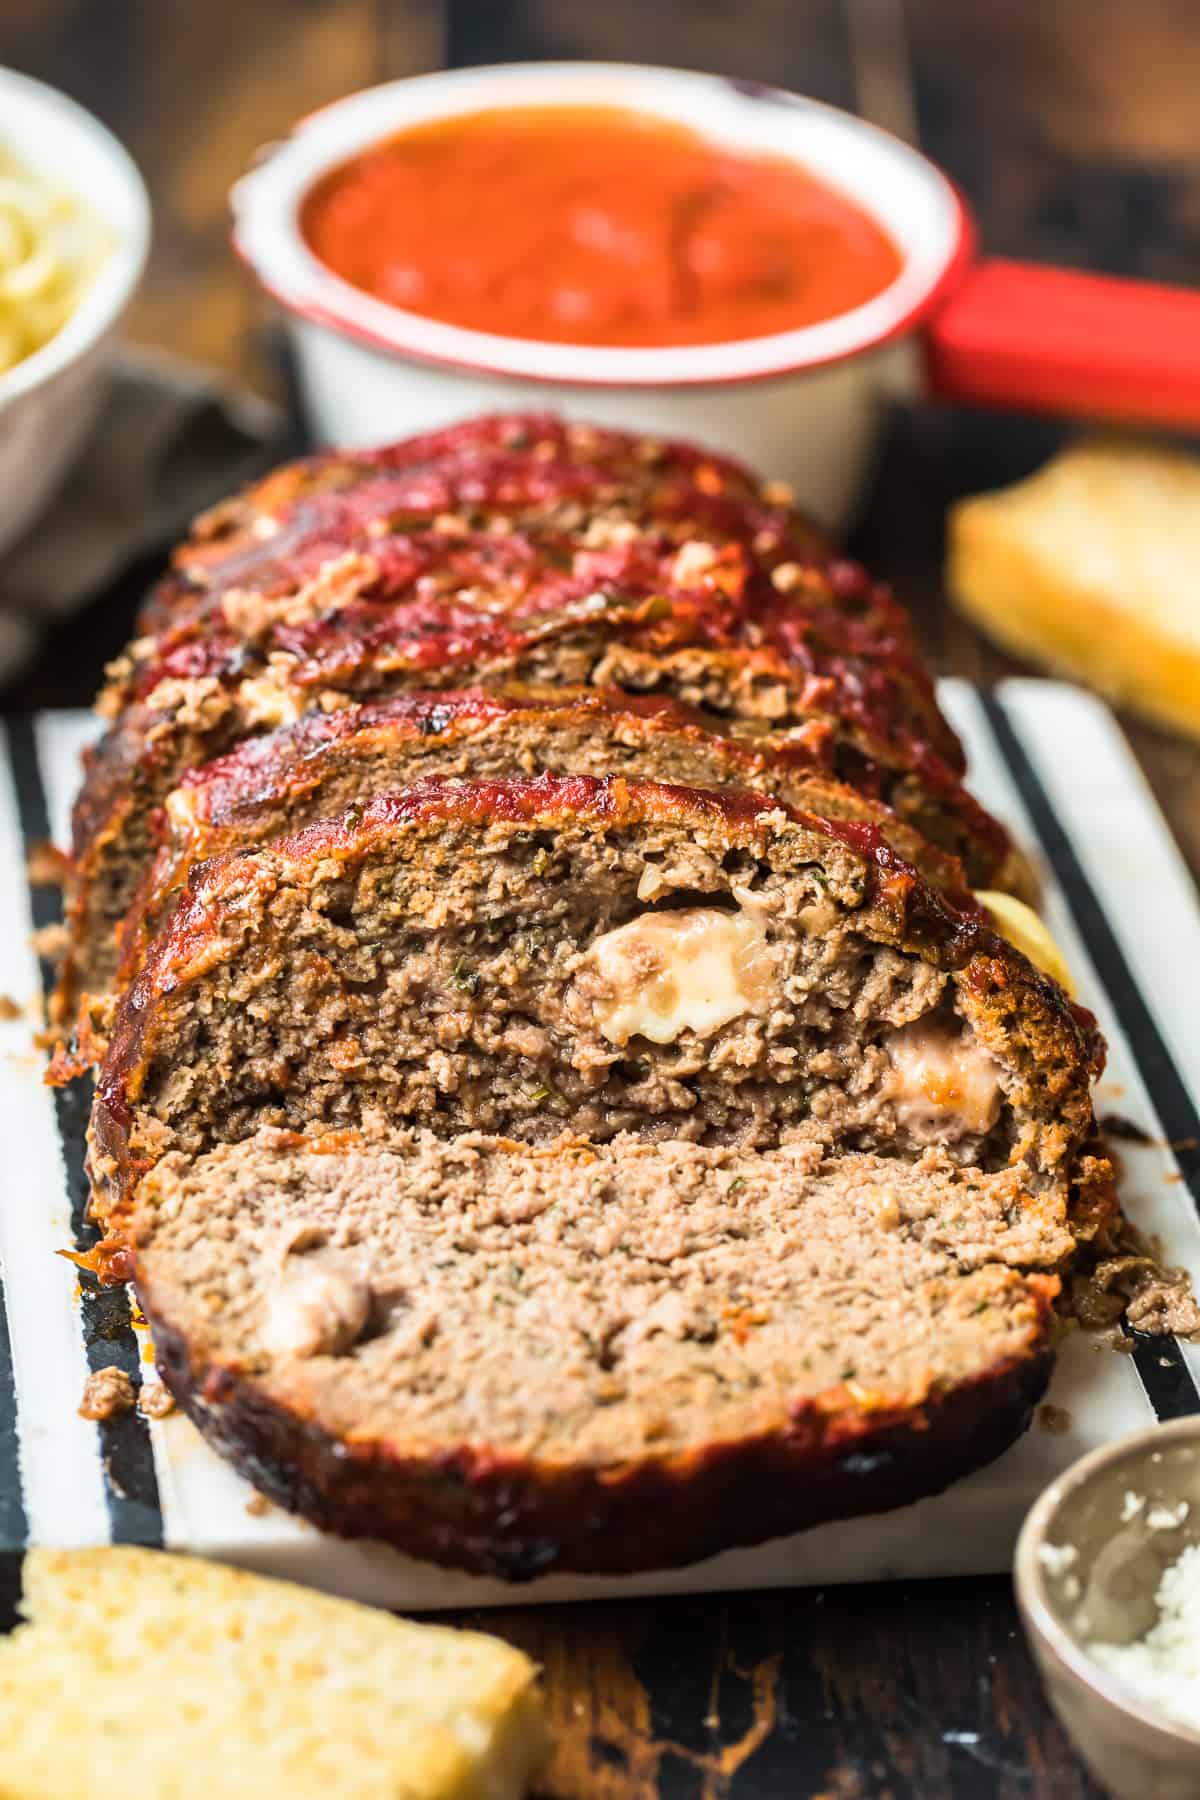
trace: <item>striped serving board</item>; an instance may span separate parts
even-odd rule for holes
[[[680,1592],[1002,1570],[1023,1513],[1047,1480],[1084,1450],[1159,1419],[1200,1411],[1200,1348],[1171,1340],[1135,1340],[1131,1355],[1097,1347],[1078,1332],[1067,1339],[1049,1398],[1055,1409],[1001,1460],[936,1497],[900,1512],[840,1524],[675,1571],[619,1581],[548,1575],[519,1590],[410,1561],[381,1546],[342,1543],[255,1501],[250,1489],[212,1454],[180,1415],[150,1425],[135,1414],[97,1426],[75,1412],[87,1370],[116,1362],[137,1379],[147,1356],[123,1291],[79,1291],[72,1266],[54,1253],[83,1234],[85,1098],[44,1088],[29,1026],[51,971],[36,960],[29,934],[56,917],[57,895],[25,884],[26,848],[46,836],[63,841],[82,748],[97,728],[89,714],[58,713],[9,724],[0,783],[0,990],[25,1008],[26,1017],[0,1022],[0,1134],[5,1164],[0,1243],[0,1548],[129,1540],[189,1549],[394,1606],[417,1609],[637,1593]],[[1154,1141],[1141,1147],[1120,1142],[1124,1203],[1132,1218],[1200,1279],[1200,920],[1196,891],[1115,722],[1100,702],[1068,686],[1016,680],[991,699],[956,681],[943,684],[942,699],[970,752],[975,790],[1043,859],[1047,918],[1110,1042],[1110,1064],[1098,1095],[1100,1114],[1119,1114]]]

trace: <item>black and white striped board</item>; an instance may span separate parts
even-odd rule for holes
[[[48,834],[61,842],[78,776],[78,754],[97,728],[89,714],[58,713],[9,724],[0,771],[0,991],[28,1007],[28,1017],[0,1022],[0,1280],[0,1548],[116,1541],[167,1544],[297,1578],[338,1592],[409,1609],[997,1571],[1007,1566],[1020,1518],[1045,1483],[1082,1451],[1161,1419],[1200,1411],[1200,1347],[1157,1339],[1135,1340],[1132,1356],[1097,1347],[1079,1332],[1067,1337],[1049,1397],[1058,1430],[1036,1425],[1006,1456],[941,1495],[900,1512],[840,1524],[684,1569],[620,1581],[548,1575],[518,1590],[411,1561],[379,1546],[344,1544],[253,1501],[252,1490],[215,1457],[179,1414],[150,1425],[135,1414],[97,1426],[76,1413],[87,1370],[116,1362],[137,1378],[145,1351],[123,1293],[96,1294],[56,1252],[82,1234],[84,1101],[41,1085],[41,1056],[30,1048],[30,1019],[49,970],[38,965],[29,933],[55,916],[56,896],[26,886],[25,849]],[[1044,861],[1046,917],[1110,1043],[1110,1059],[1097,1109],[1129,1120],[1154,1142],[1142,1147],[1120,1142],[1124,1202],[1131,1217],[1200,1278],[1200,908],[1190,877],[1111,715],[1093,698],[1061,684],[1017,680],[988,700],[961,682],[943,684],[943,703],[969,749],[975,791]]]

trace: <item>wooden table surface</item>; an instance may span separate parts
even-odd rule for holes
[[[133,314],[132,333],[278,392],[278,363],[264,309],[225,248],[225,191],[255,149],[317,103],[372,80],[453,63],[546,54],[640,57],[781,80],[843,104],[867,103],[898,126],[915,117],[922,140],[969,189],[994,248],[1182,280],[1194,278],[1200,241],[1200,121],[1194,105],[1200,47],[1184,6],[1157,0],[1131,10],[1120,0],[1019,0],[1001,9],[984,0],[813,0],[801,10],[779,0],[646,7],[640,0],[440,6],[433,0],[260,0],[239,7],[234,0],[0,0],[0,59],[66,88],[111,122],[135,151],[153,187],[158,229],[150,276]],[[545,1792],[573,1800],[755,1800],[824,1795],[853,1800],[940,1800],[941,1795],[1076,1800],[1096,1794],[1050,1715],[1022,1640],[1008,1579],[990,1578],[507,1611],[484,1619],[543,1662],[558,1747]],[[985,682],[1013,668],[944,607],[939,578],[944,503],[955,494],[1003,482],[1036,466],[1060,436],[1048,423],[923,407],[894,415],[853,546],[913,603],[934,665]],[[81,703],[123,640],[148,568],[140,567],[49,643],[37,666],[1,699],[10,707]],[[1131,723],[1131,741],[1192,867],[1200,876],[1200,750]],[[907,60],[895,56],[898,26],[907,28]]]

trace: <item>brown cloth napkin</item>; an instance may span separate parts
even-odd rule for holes
[[[231,388],[211,372],[159,352],[122,349],[113,367],[108,395],[95,432],[59,492],[28,534],[0,560],[0,682],[9,681],[31,661],[46,630],[82,608],[139,557],[180,536],[193,516],[276,461],[285,449],[285,417],[280,410],[254,395]]]

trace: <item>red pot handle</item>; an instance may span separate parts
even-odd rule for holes
[[[1183,427],[1200,427],[1200,293],[1169,286],[987,258],[972,266],[925,328],[929,383],[936,395],[973,404]]]

